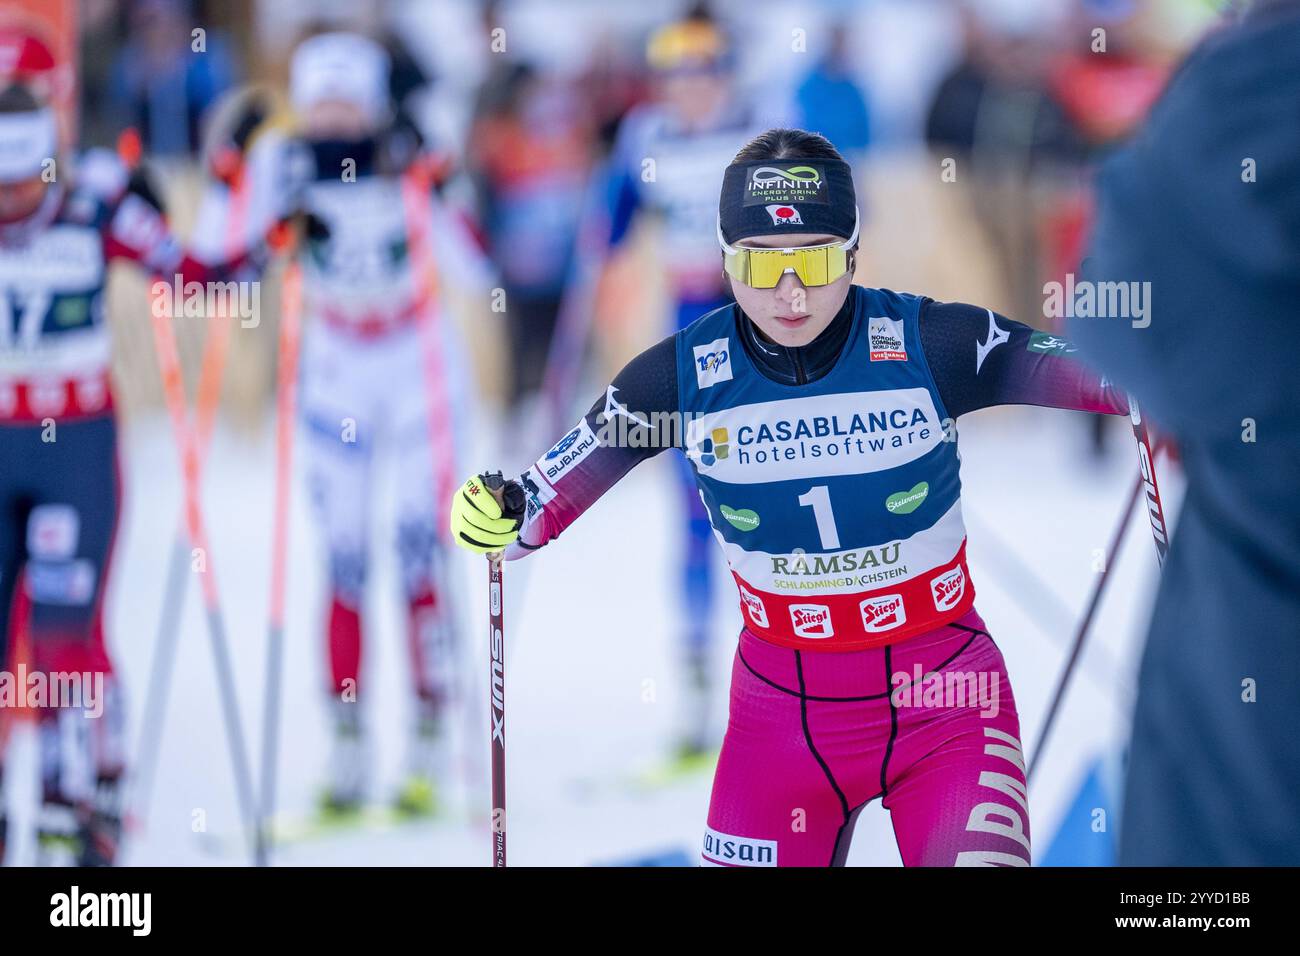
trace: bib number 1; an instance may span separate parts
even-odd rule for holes
[[[830,501],[828,485],[813,487],[797,499],[801,506],[812,507],[822,548],[826,550],[836,550],[840,548],[840,542]]]

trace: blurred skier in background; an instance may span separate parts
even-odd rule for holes
[[[360,702],[364,597],[372,561],[369,544],[379,450],[389,447],[398,473],[396,535],[415,708],[406,774],[393,802],[400,812],[423,815],[439,810],[438,785],[449,771],[448,705],[454,689],[457,626],[443,582],[449,569],[436,515],[450,484],[441,470],[452,462],[441,449],[436,462],[430,436],[455,445],[451,404],[458,376],[468,365],[439,302],[433,261],[459,277],[482,275],[475,244],[460,220],[446,214],[430,190],[444,179],[447,158],[428,149],[415,126],[391,105],[389,56],[376,41],[354,32],[320,32],[300,42],[290,61],[290,98],[295,120],[291,129],[236,123],[246,142],[229,144],[242,155],[242,186],[229,177],[212,182],[195,231],[195,248],[210,258],[228,241],[236,188],[248,189],[244,222],[233,227],[258,236],[274,222],[295,219],[303,228],[297,257],[302,267],[306,329],[301,368],[301,414],[305,427],[308,480],[329,564],[329,591],[323,633],[328,669],[327,695],[335,739],[320,809],[331,817],[359,811],[368,796],[372,759]],[[423,323],[433,323],[439,369],[427,368]],[[253,100],[249,112],[265,110]]]
[[[617,250],[629,236],[639,214],[651,215],[659,221],[659,258],[667,272],[671,309],[667,331],[676,331],[732,301],[717,261],[714,223],[724,167],[759,127],[757,115],[735,89],[734,56],[728,37],[702,6],[685,18],[656,30],[648,40],[647,57],[654,79],[652,100],[631,110],[620,127],[609,164],[607,204],[609,250]],[[681,557],[683,628],[681,647],[686,673],[683,708],[678,717],[676,756],[689,762],[713,750],[708,716],[714,691],[709,659],[714,580],[710,523],[686,461],[677,462],[681,498],[687,518],[684,551]]]
[[[529,419],[524,407],[538,396],[570,269],[586,185],[590,175],[595,133],[575,83],[527,63],[501,63],[489,77],[480,93],[468,142],[467,165],[474,170],[487,249],[500,274],[505,295],[506,328],[510,338],[507,401],[515,420]]]
[[[111,342],[104,309],[109,263],[126,259],[168,282],[176,275],[186,282],[228,278],[238,263],[217,262],[209,269],[184,256],[169,231],[158,194],[140,169],[131,170],[113,153],[97,149],[75,157],[60,147],[57,111],[28,86],[28,62],[34,73],[54,61],[35,39],[22,43],[7,87],[0,91],[0,459],[5,463],[0,472],[0,657],[11,674],[16,663],[5,638],[20,633],[28,638],[30,675],[42,674],[50,696],[36,704],[42,796],[37,821],[37,860],[49,864],[110,865],[117,859],[122,828],[122,783],[125,767],[122,693],[105,638],[104,609],[122,494],[118,457],[118,432],[109,368]],[[70,680],[80,681],[76,700],[57,700],[56,688]],[[0,746],[8,733],[12,700],[0,714]],[[3,856],[7,824],[0,811],[0,852]]]

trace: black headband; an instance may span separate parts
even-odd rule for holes
[[[786,233],[820,233],[849,238],[854,235],[857,218],[856,200],[851,168],[841,160],[791,158],[778,160],[732,163],[726,168],[719,203],[719,228],[724,242],[731,244],[742,239]]]

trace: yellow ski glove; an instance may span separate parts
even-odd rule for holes
[[[453,540],[462,547],[480,553],[498,552],[517,540],[525,510],[525,491],[517,481],[506,481],[498,472],[473,476],[466,481],[454,495],[450,515],[450,524]]]

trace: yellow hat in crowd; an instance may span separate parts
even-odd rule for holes
[[[721,60],[726,52],[726,41],[721,31],[711,21],[700,19],[689,19],[666,25],[652,34],[647,46],[647,59],[650,66],[657,70],[673,70],[681,67],[715,63]]]

